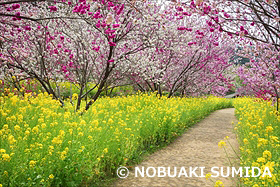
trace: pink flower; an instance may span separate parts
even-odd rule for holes
[[[211,12],[211,7],[209,6],[205,7],[204,8],[204,14],[209,14],[207,13]]]
[[[187,29],[183,26],[180,26],[176,29],[179,30],[184,30]]]
[[[94,49],[97,53],[100,49],[100,46],[96,46],[98,47],[93,47],[93,51]]]
[[[65,74],[67,71],[66,66],[62,66],[62,70]]]
[[[124,4],[123,3],[117,12],[117,15],[120,15],[122,12],[124,8]]]
[[[113,28],[116,28],[120,26],[119,24],[113,24]]]
[[[13,10],[20,8],[20,4],[13,4],[12,7]]]
[[[226,18],[230,18],[230,15],[225,12],[224,11],[224,15]]]
[[[219,17],[217,15],[214,19],[214,21],[218,23],[219,21]]]
[[[74,63],[70,61],[69,63],[69,67],[73,67]]]
[[[85,14],[86,12],[85,8],[84,10],[83,8],[80,12],[81,14]]]
[[[114,5],[112,2],[108,2],[108,6],[111,7],[115,6]]]
[[[20,16],[20,12],[16,12],[15,15],[16,16]],[[14,21],[17,20],[21,20],[21,18],[15,17]]]
[[[116,43],[112,42],[109,42],[109,45],[112,46],[116,46]]]
[[[178,7],[177,10],[178,11],[183,11],[183,8],[182,7]]]
[[[210,28],[210,32],[214,32],[215,29],[214,28]]]
[[[213,25],[211,21],[210,20],[207,24],[210,26],[212,26]]]
[[[191,13],[185,12],[181,13],[186,16],[191,16]]]
[[[55,6],[49,6],[50,12],[54,12],[57,11],[57,7]]]
[[[23,28],[28,31],[32,30],[31,29],[31,27],[29,26],[24,26]]]
[[[103,27],[106,27],[107,24],[106,23],[102,23],[101,26],[101,27],[105,28]]]
[[[112,60],[108,60],[109,63],[114,62],[114,59],[110,59]]]

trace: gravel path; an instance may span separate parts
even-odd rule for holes
[[[216,111],[199,123],[190,128],[187,132],[180,137],[176,139],[173,143],[149,156],[140,164],[136,166],[140,168],[157,167],[169,167],[171,168],[171,174],[174,174],[174,167],[177,167],[177,173],[176,177],[157,177],[149,178],[145,173],[145,177],[135,177],[135,170],[130,171],[130,176],[124,179],[119,179],[111,186],[127,186],[131,187],[136,186],[143,186],[147,187],[160,186],[174,186],[197,187],[203,187],[214,186],[214,183],[204,177],[190,177],[189,167],[205,167],[203,174],[205,175],[210,171],[211,167],[225,167],[230,166],[225,153],[218,145],[219,141],[224,139],[225,136],[229,136],[228,140],[235,149],[238,150],[238,143],[235,135],[233,132],[233,128],[232,121],[236,122],[236,118],[234,116],[234,108],[230,108]],[[215,178],[210,178],[214,181],[221,179],[226,187],[235,187],[237,179],[220,177]],[[228,145],[226,149],[232,160],[233,161],[237,162],[237,159],[234,159],[232,150]],[[188,177],[184,175],[178,177],[181,167],[185,167]],[[196,172],[198,176],[201,176],[201,170],[197,168]],[[153,174],[153,170],[149,168],[149,174]]]

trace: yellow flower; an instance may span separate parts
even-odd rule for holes
[[[52,174],[48,176],[50,177],[48,178],[53,179],[54,177],[54,175]]]
[[[25,133],[27,136],[30,134],[30,131],[26,130]]]
[[[248,144],[248,139],[246,138],[243,139],[244,144]]]
[[[108,121],[109,124],[112,124],[113,122],[114,121],[110,118]]]
[[[54,137],[52,141],[53,144],[62,144],[62,139],[61,141],[60,137]]]
[[[46,128],[46,124],[44,123],[40,126],[42,126],[42,128]]]
[[[30,167],[32,168],[36,165],[36,161],[32,160],[29,162]]]
[[[267,126],[266,129],[267,134],[268,132],[272,132],[273,131],[273,127],[271,126]]]
[[[205,177],[207,181],[212,175],[211,173],[207,173]]]
[[[80,121],[80,125],[86,125],[86,121],[82,120]]]
[[[16,141],[13,135],[9,135],[8,138],[9,144],[14,144]]]
[[[7,130],[8,128],[8,124],[4,124],[3,129]]]
[[[4,149],[0,149],[0,154],[6,153],[6,150]]]
[[[257,162],[261,162],[265,163],[266,161],[266,159],[262,157],[259,157],[257,160]]]
[[[38,126],[36,126],[32,128],[32,132],[35,134],[39,132],[39,130]]]
[[[80,136],[84,136],[84,133],[83,132],[79,132],[78,135]]]
[[[102,151],[105,153],[108,153],[108,148],[106,148]]]
[[[223,146],[226,146],[226,142],[222,140],[218,143],[218,145],[221,149]]]
[[[11,158],[9,154],[2,154],[2,157],[4,161],[8,161],[9,162]]]
[[[61,152],[60,159],[63,160],[66,158],[67,151],[65,150]]]
[[[78,98],[78,94],[74,93],[72,96],[72,99],[75,100]]]
[[[221,180],[217,180],[214,186],[215,187],[224,187],[224,185],[222,181]]]
[[[93,125],[98,126],[99,123],[98,120],[94,120],[92,123]]]
[[[20,130],[20,126],[19,125],[15,125],[14,128],[15,131],[19,131]]]
[[[59,133],[60,136],[64,136],[65,134],[64,130],[60,130]]]
[[[270,151],[266,150],[263,152],[263,158],[267,158],[269,161],[271,159],[272,155]]]

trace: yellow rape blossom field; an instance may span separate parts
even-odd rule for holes
[[[70,103],[62,108],[59,103],[46,93],[34,97],[29,93],[22,97],[12,94],[0,97],[0,186],[93,186],[107,179],[115,177],[116,168],[120,166],[128,166],[140,160],[143,155],[169,143],[176,137],[180,135],[191,125],[197,122],[213,111],[219,109],[233,106],[230,99],[211,97],[205,98],[174,98],[168,99],[164,97],[159,98],[154,94],[138,94],[126,97],[102,98],[96,101],[92,107],[81,115],[81,111],[75,112],[74,107]],[[278,139],[274,138],[274,130],[267,129],[267,144],[263,141],[259,141],[260,147],[267,146],[278,146]],[[272,157],[267,153],[264,157],[272,167],[280,162],[273,159],[277,157],[272,149]]]
[[[280,116],[271,102],[263,101],[262,99],[250,98],[239,98],[234,100],[233,104],[236,110],[236,114],[239,120],[239,121],[235,128],[238,136],[240,147],[240,167],[257,167],[261,169],[261,174],[267,166],[271,172],[271,176],[267,175],[264,177],[261,176],[257,177],[245,177],[241,179],[241,186],[258,187],[271,187],[280,186],[280,139],[279,141],[280,133]]]

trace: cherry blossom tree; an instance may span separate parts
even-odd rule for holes
[[[103,0],[89,1],[82,0],[72,1],[22,1],[4,4],[1,10],[3,14],[3,21],[1,30],[3,45],[1,53],[1,66],[6,72],[26,78],[36,78],[45,90],[63,103],[59,95],[58,85],[60,81],[69,81],[79,88],[79,94],[75,110],[80,110],[81,101],[89,96],[93,89],[97,90],[86,105],[86,110],[97,100],[101,93],[112,86],[116,86],[121,82],[133,81],[144,91],[146,85],[153,91],[158,90],[159,92],[163,89],[169,92],[169,98],[176,92],[180,92],[184,95],[215,94],[224,94],[230,85],[229,80],[223,72],[231,65],[227,63],[232,51],[230,35],[223,36],[219,24],[193,12],[198,12],[194,7],[193,2],[190,7],[182,3],[173,3],[163,6],[154,2],[134,1],[107,1]],[[89,82],[93,82],[94,86],[88,88]],[[20,15],[14,11],[20,8]]]
[[[260,0],[238,0],[216,1],[208,1],[198,0],[189,2],[189,6],[193,8],[193,12],[198,13],[217,25],[216,28],[232,37],[236,39],[236,43],[244,49],[240,54],[250,59],[250,62],[237,69],[237,73],[243,82],[243,86],[239,90],[245,94],[253,94],[259,97],[272,98],[276,101],[276,109],[279,110],[279,98],[280,94],[279,79],[279,66],[280,62],[279,58],[280,36],[280,2],[269,0],[264,1]]]
[[[12,27],[14,33],[7,33],[13,42],[7,42],[6,51],[3,57],[5,64],[11,71],[18,70],[28,76],[37,79],[48,93],[53,94],[55,98],[59,98],[55,90],[52,86],[51,81],[66,80],[77,83],[79,86],[80,91],[77,104],[77,110],[80,108],[81,100],[87,96],[93,89],[97,88],[97,92],[86,105],[86,110],[99,97],[102,91],[107,88],[108,83],[118,76],[114,69],[119,68],[118,64],[125,58],[138,52],[152,45],[150,40],[151,36],[155,34],[158,26],[158,18],[148,20],[139,9],[141,6],[143,10],[148,7],[152,7],[152,5],[141,2],[135,3],[126,2],[98,1],[91,3],[85,1],[79,0],[79,3],[60,4],[60,7],[52,6],[32,10],[38,14],[48,14],[52,19],[47,19],[41,20],[40,24],[33,22],[29,25],[24,27],[26,32],[22,32],[22,28]],[[94,87],[85,90],[87,83],[91,81],[95,83]],[[148,14],[153,14],[154,12],[145,11]]]
[[[229,86],[228,79],[224,78],[222,74],[225,69],[231,65],[227,63],[229,58],[232,53],[231,46],[231,41],[229,37],[220,35],[219,29],[212,29],[213,25],[206,20],[200,19],[200,16],[191,15],[190,8],[176,4],[171,4],[164,9],[163,13],[165,17],[166,21],[160,29],[162,34],[158,37],[156,47],[147,49],[148,52],[144,51],[131,59],[127,60],[132,63],[130,74],[131,80],[143,91],[149,90],[153,91],[157,90],[161,94],[162,89],[168,92],[170,98],[175,92],[179,91],[185,95],[197,95],[213,93],[219,94],[223,94],[227,91]]]

